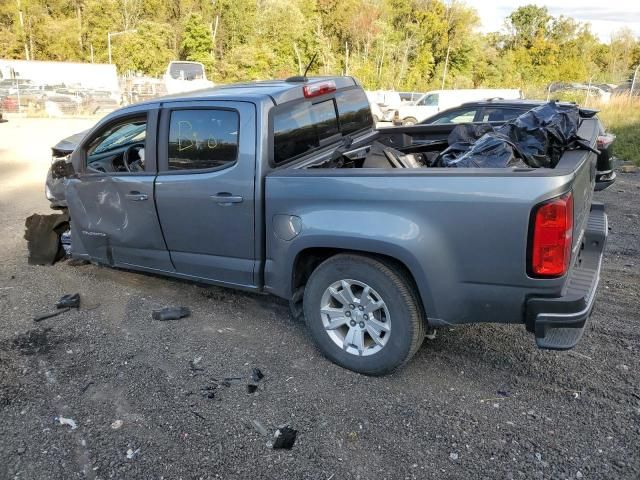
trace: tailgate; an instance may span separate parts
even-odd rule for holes
[[[567,151],[555,169],[571,168],[575,169],[574,177],[571,189],[573,197],[574,211],[574,223],[572,256],[575,260],[577,250],[580,246],[589,217],[596,178],[597,154],[585,149]],[[582,119],[578,134],[587,141],[595,149],[599,131],[597,118]]]

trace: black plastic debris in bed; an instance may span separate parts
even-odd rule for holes
[[[580,123],[580,111],[576,105],[550,102],[533,109],[494,130],[491,126],[486,124],[466,125],[458,125],[449,136],[449,146],[438,158],[436,164],[443,167],[472,168],[539,167],[555,167],[565,151],[577,148],[591,148],[577,134]]]

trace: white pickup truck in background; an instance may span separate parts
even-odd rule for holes
[[[393,114],[393,123],[397,125],[413,125],[419,123],[443,110],[457,106],[467,102],[496,98],[508,100],[519,99],[524,98],[521,90],[517,89],[456,89],[454,90],[438,90],[427,92],[420,98],[412,102],[409,102],[399,105]]]
[[[171,61],[168,66],[164,78],[165,87],[168,94],[175,94],[204,89],[213,87],[214,83],[207,79],[205,69],[203,64],[198,62],[184,61]]]

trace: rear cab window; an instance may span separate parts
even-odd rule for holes
[[[273,123],[273,139],[274,143],[273,154],[274,165],[279,165],[298,158],[339,140],[343,137],[357,134],[373,128],[373,121],[368,100],[363,90],[359,88],[343,89],[331,95],[324,95],[315,99],[296,102],[292,105],[281,105],[274,110]]]

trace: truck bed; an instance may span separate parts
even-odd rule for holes
[[[574,194],[574,220],[573,250],[578,250],[589,214],[595,177],[596,154],[586,149],[566,151],[556,168],[329,168],[332,152],[328,152],[268,174],[265,179],[266,221],[281,215],[297,218],[302,226],[299,234],[292,241],[282,241],[275,236],[266,237],[265,289],[288,298],[290,281],[286,276],[292,266],[277,265],[272,259],[294,259],[309,245],[373,252],[400,260],[414,276],[430,323],[434,326],[476,322],[518,323],[523,321],[522,310],[528,296],[559,296],[566,282],[566,277],[542,280],[529,277],[526,270],[531,212],[537,204],[570,191]],[[360,148],[375,141],[388,141],[402,136],[401,146],[416,146],[423,138],[446,137],[452,126],[415,126],[389,132],[381,130],[354,143],[351,148]],[[578,133],[595,147],[598,121],[584,118]]]

